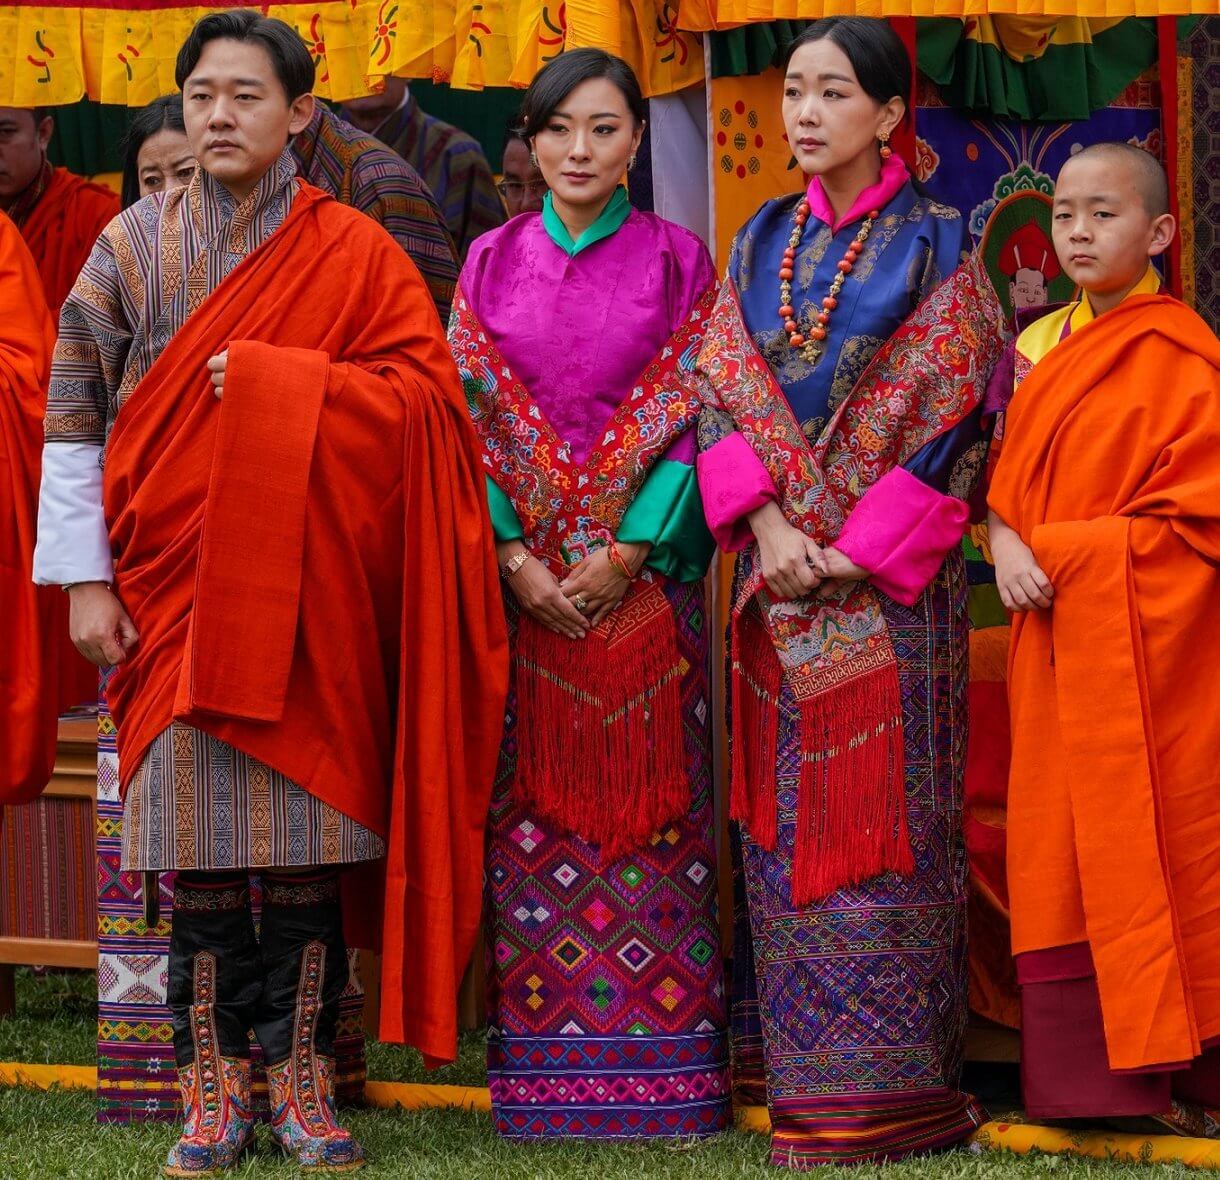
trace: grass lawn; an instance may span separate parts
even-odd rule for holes
[[[371,1163],[363,1175],[441,1180],[544,1180],[576,1177],[603,1180],[708,1180],[732,1177],[774,1179],[783,1174],[767,1165],[767,1141],[761,1136],[734,1132],[709,1142],[641,1146],[566,1142],[520,1145],[498,1140],[484,1115],[452,1111],[411,1113],[367,1110],[348,1113],[349,1124],[364,1144]],[[99,1126],[94,1119],[94,1098],[88,1091],[38,1091],[0,1088],[0,1179],[17,1180],[68,1177],[95,1180],[144,1180],[158,1175],[158,1166],[176,1135],[167,1125]],[[94,979],[88,972],[37,977],[23,970],[18,975],[18,1016],[0,1021],[0,1060],[44,1063],[93,1064],[95,1043]],[[1053,1176],[1071,1180],[1092,1176],[1115,1180],[1159,1180],[1196,1175],[1183,1166],[1121,1164],[1043,1155],[1022,1157],[1000,1152],[979,1154],[961,1150],[896,1165],[821,1172],[849,1180],[916,1180],[999,1180]],[[370,1043],[368,1056],[371,1077],[399,1081],[425,1080],[422,1065],[414,1051]],[[477,1033],[465,1036],[459,1060],[426,1080],[459,1084],[483,1084],[482,1043]],[[264,1132],[259,1152],[232,1174],[237,1177],[293,1177],[301,1174],[272,1151]]]

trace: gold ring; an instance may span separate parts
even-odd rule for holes
[[[573,600],[573,604],[578,611],[582,613],[587,609],[588,603],[581,595],[577,595]]]

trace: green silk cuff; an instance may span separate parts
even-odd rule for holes
[[[506,495],[490,477],[486,476],[486,485],[493,532],[497,543],[524,538],[523,529],[513,505]]]
[[[715,543],[706,524],[694,466],[662,459],[651,470],[635,499],[623,517],[616,539],[626,543],[648,543],[652,546],[645,565],[678,582],[695,582],[705,575],[715,551]]]

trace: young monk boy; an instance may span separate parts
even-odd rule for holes
[[[1210,1110],[1220,1106],[1220,732],[1220,387],[1220,345],[1203,320],[1162,290],[1150,260],[1166,251],[1175,233],[1164,172],[1149,154],[1127,144],[1102,144],[1079,151],[1059,174],[1053,209],[1054,244],[1062,267],[1081,289],[1080,300],[1035,322],[1017,339],[1017,381],[989,499],[991,539],[1001,597],[1014,616],[1009,685],[1013,740],[1008,822],[1013,938],[1022,1001],[1022,1055],[1026,1110],[1034,1118],[1152,1117],[1186,1134],[1214,1131]]]

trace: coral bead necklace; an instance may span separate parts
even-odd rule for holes
[[[815,365],[823,352],[831,315],[838,305],[838,297],[845,281],[863,250],[875,221],[880,215],[878,210],[870,211],[837,267],[838,272],[822,302],[822,308],[808,332],[802,332],[793,300],[792,281],[794,276],[796,255],[810,212],[808,199],[802,199],[796,208],[793,219],[794,223],[779,271],[781,305],[778,310],[790,347],[798,352],[809,365]]]

